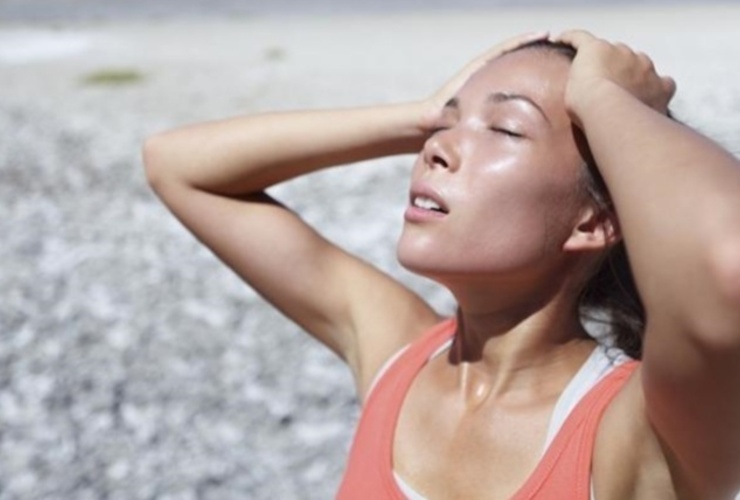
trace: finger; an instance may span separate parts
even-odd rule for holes
[[[655,71],[655,68],[654,63],[650,57],[646,54],[643,52],[637,52],[636,54],[639,62],[646,68],[651,71]]]
[[[624,43],[620,42],[616,42],[612,44],[612,45],[621,52],[625,54],[630,54],[634,53],[633,49],[631,47]]]
[[[552,41],[564,43],[572,46],[577,49],[584,44],[597,40],[596,36],[585,30],[568,30],[553,38]]]
[[[669,102],[675,94],[677,89],[677,85],[675,81],[672,77],[667,76],[663,76],[661,79],[661,83],[665,92],[668,96]]]

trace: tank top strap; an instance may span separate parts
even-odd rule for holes
[[[572,411],[535,469],[523,486],[517,492],[511,500],[558,500],[565,498],[572,500],[586,500],[590,499],[591,477],[591,465],[594,445],[599,424],[602,416],[609,404],[618,393],[639,365],[638,361],[628,361],[617,367],[588,392]]]

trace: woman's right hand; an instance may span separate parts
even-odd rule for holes
[[[434,128],[440,114],[442,110],[449,100],[453,98],[470,77],[490,61],[525,44],[539,40],[544,40],[548,38],[548,32],[538,32],[519,35],[504,41],[491,48],[471,61],[449,80],[436,92],[422,103],[423,109],[421,129],[430,133]]]

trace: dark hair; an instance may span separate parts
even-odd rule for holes
[[[646,313],[635,283],[626,248],[623,239],[607,251],[597,268],[580,293],[579,306],[582,321],[607,325],[614,345],[633,358],[639,359],[642,354],[643,335],[646,321]],[[607,187],[591,154],[583,132],[577,129],[573,132],[585,160],[584,176],[584,188],[600,210],[614,211]],[[576,50],[568,44],[543,40],[538,40],[521,46],[511,51],[528,50],[535,50],[560,54],[571,61],[575,58]]]

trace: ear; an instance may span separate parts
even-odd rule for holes
[[[564,251],[574,252],[583,251],[594,251],[603,250],[617,243],[621,240],[621,234],[615,212],[608,210],[600,209],[592,205],[588,205],[582,212],[570,236],[565,242],[563,246]]]

